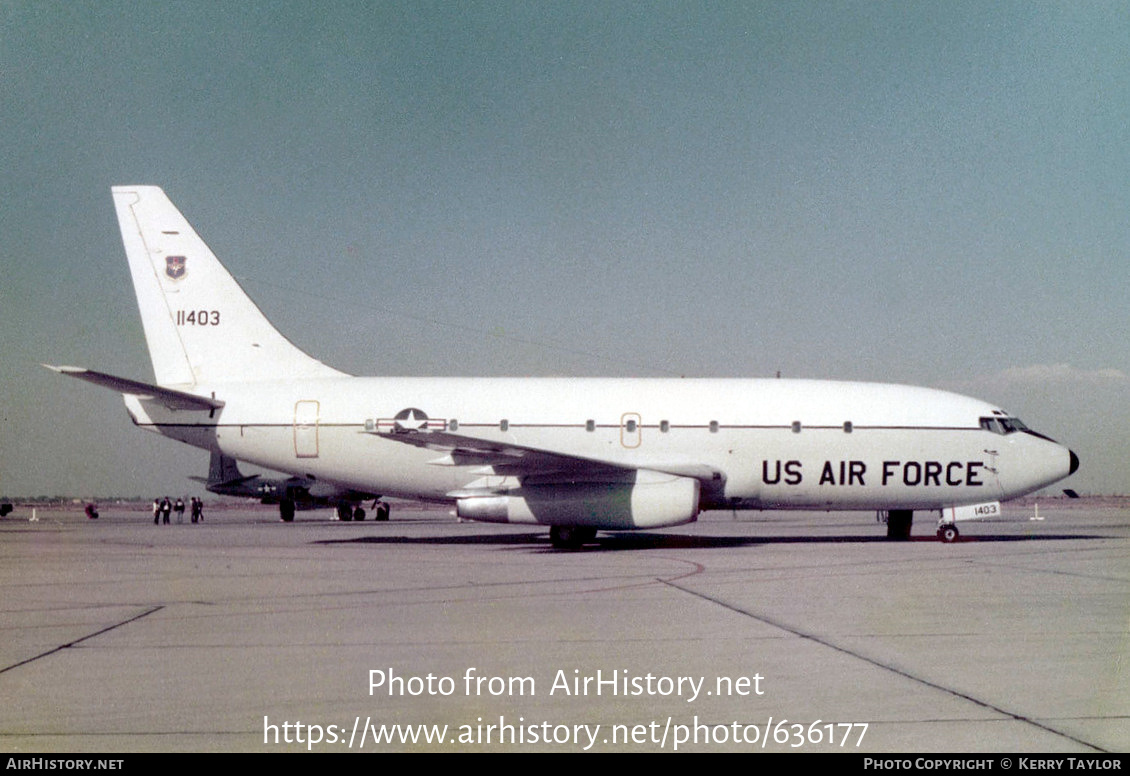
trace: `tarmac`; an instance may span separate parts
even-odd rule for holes
[[[873,513],[751,512],[704,514],[696,524],[659,531],[608,534],[579,552],[554,552],[544,528],[459,523],[444,509],[396,505],[388,523],[341,523],[322,509],[283,525],[272,507],[207,509],[204,523],[155,526],[148,512],[102,506],[99,520],[87,520],[80,510],[18,509],[0,521],[0,746],[5,752],[550,751],[794,751],[890,753],[1104,753],[1130,750],[1130,510],[1124,502],[1056,500],[1034,505],[1006,506],[1003,520],[961,524],[962,540],[947,546],[934,538],[934,518],[918,512],[911,542],[887,542]]]

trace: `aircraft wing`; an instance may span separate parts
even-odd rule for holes
[[[218,409],[224,406],[223,401],[154,385],[74,366],[55,366],[44,364],[42,365],[53,371],[111,389],[123,394],[136,396],[141,399],[151,399],[159,401],[171,410],[199,410],[208,411]]]
[[[703,464],[650,462],[640,466],[567,454],[506,442],[491,441],[453,432],[436,430],[365,431],[389,440],[439,452],[443,455],[428,463],[439,466],[480,465],[484,475],[519,477],[528,483],[532,480],[543,483],[580,479],[619,480],[641,469],[697,479],[716,486],[725,479],[721,471]]]
[[[493,474],[501,475],[524,476],[549,472],[588,472],[598,468],[613,471],[631,471],[632,467],[621,466],[504,442],[497,442],[451,432],[438,431],[418,431],[368,432],[383,438],[445,454],[430,463],[441,466],[477,465],[491,468]]]

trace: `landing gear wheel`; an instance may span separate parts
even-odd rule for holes
[[[553,548],[561,550],[576,550],[581,548],[584,543],[591,541],[595,538],[596,532],[595,528],[580,526],[551,526],[550,537]]]
[[[338,519],[341,521],[352,521],[352,508],[347,504],[339,504],[336,510]]]
[[[390,508],[388,504],[384,502],[381,502],[376,506],[375,521],[389,521]]]
[[[887,529],[887,539],[895,541],[905,541],[909,540],[911,532],[913,516],[913,510],[890,510],[888,516]]]
[[[939,526],[937,531],[937,535],[940,540],[945,543],[953,543],[959,538],[960,533],[956,525],[950,524]]]
[[[363,521],[365,518],[365,511],[362,507],[358,507],[353,510],[353,520],[358,521]]]
[[[284,499],[279,502],[280,519],[284,522],[291,522],[294,520],[295,512],[295,504],[293,500],[288,499]]]

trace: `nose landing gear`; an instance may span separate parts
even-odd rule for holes
[[[937,531],[937,535],[940,541],[947,543],[952,543],[958,540],[960,533],[956,525],[952,523],[940,523]]]

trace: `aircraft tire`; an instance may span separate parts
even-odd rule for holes
[[[295,505],[293,500],[287,499],[282,499],[279,504],[280,517],[283,522],[291,522],[294,520],[295,512]]]
[[[555,525],[550,528],[550,537],[553,548],[561,550],[578,550],[587,542],[591,542],[596,537],[596,528],[581,526],[565,526]]]
[[[555,549],[562,550],[572,550],[579,549],[581,545],[574,526],[559,526],[555,525],[550,527],[550,537],[552,545]]]
[[[913,510],[890,510],[888,515],[887,530],[887,539],[894,541],[906,541],[910,539],[913,516]]]
[[[353,510],[353,520],[359,522],[364,520],[366,515],[365,511],[362,507],[358,507]]]
[[[390,509],[388,504],[384,502],[382,502],[377,505],[375,516],[375,521],[389,521]]]
[[[945,543],[953,543],[959,538],[960,533],[956,525],[950,524],[938,527],[937,535],[940,540]]]

